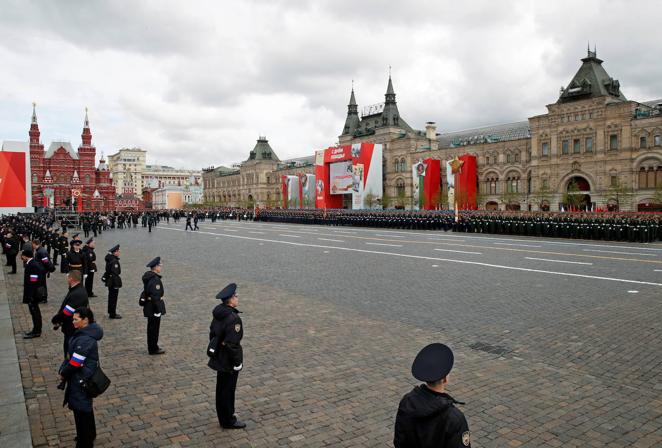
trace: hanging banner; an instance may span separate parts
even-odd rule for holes
[[[29,207],[28,202],[28,193],[31,197],[31,192],[27,189],[26,180],[26,153],[22,152],[16,152],[0,151],[0,207]]]

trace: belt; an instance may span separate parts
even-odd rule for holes
[[[69,267],[72,268],[81,268],[82,266],[82,264],[69,264]]]

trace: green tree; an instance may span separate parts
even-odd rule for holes
[[[622,183],[621,179],[617,176],[608,189],[608,192],[611,198],[615,199],[617,208],[617,210],[621,210],[621,205],[627,206],[630,202],[632,197],[634,194],[634,190],[623,182]]]
[[[382,209],[388,209],[391,205],[393,201],[393,200],[386,190],[384,190],[381,200],[381,203]]]
[[[363,204],[365,208],[371,209],[375,207],[378,203],[378,199],[377,196],[370,192],[369,192],[364,195]]]
[[[400,189],[396,195],[395,204],[397,207],[404,208],[405,205],[408,199],[408,198],[405,193],[404,189]]]
[[[551,197],[551,191],[548,186],[541,183],[541,186],[532,194],[532,198],[534,202],[537,206],[539,210],[542,210],[545,202],[550,203]]]
[[[504,205],[507,210],[511,208],[512,206],[516,205],[520,205],[521,199],[522,199],[522,195],[507,188],[500,194],[499,199]]]

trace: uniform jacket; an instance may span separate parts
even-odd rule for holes
[[[105,256],[105,260],[106,264],[105,269],[106,286],[109,288],[114,288],[118,289],[122,287],[121,272],[121,267],[119,262],[119,258],[110,253]]]
[[[82,250],[76,251],[73,248],[66,253],[66,257],[69,270],[74,269],[80,270],[82,273],[86,273],[86,264],[87,260]],[[81,267],[72,268],[73,265]]]
[[[24,281],[23,302],[25,304],[40,300],[46,296],[46,271],[39,261],[32,258],[28,260],[24,269]]]
[[[20,243],[18,239],[15,235],[10,236],[12,237],[6,238],[5,237],[4,245],[4,249],[6,254],[11,255],[9,256],[17,255],[19,250],[19,245]]]
[[[162,299],[164,292],[164,288],[161,280],[161,276],[151,270],[144,273],[142,279],[144,287],[144,291],[145,303],[143,309],[144,317],[159,317],[166,313],[165,303]]]
[[[462,412],[453,405],[459,403],[447,394],[433,391],[424,385],[417,386],[402,398],[397,413],[395,425],[394,448],[447,448],[466,447],[470,446],[470,435],[467,422]]]
[[[86,273],[93,273],[97,271],[97,267],[95,262],[96,260],[96,255],[93,248],[92,248],[87,245],[83,247],[82,252],[86,261],[86,269],[87,267]]]
[[[35,258],[40,261],[42,265],[47,272],[54,272],[55,268],[48,254],[48,252],[44,246],[39,246],[36,250],[35,254]]]
[[[69,409],[86,412],[92,412],[92,408],[93,402],[91,397],[86,393],[81,384],[85,378],[89,378],[95,371],[99,364],[98,341],[102,339],[103,335],[103,330],[97,323],[93,323],[81,329],[76,330],[69,342],[67,361],[66,359],[60,367],[60,374],[64,377],[67,382],[63,405],[68,404]]]
[[[68,336],[72,335],[75,331],[72,320],[75,310],[82,307],[89,307],[89,302],[86,289],[81,282],[71,287],[70,287],[66,296],[63,301],[57,314],[51,320],[52,323],[61,325],[61,331]]]
[[[233,368],[243,364],[243,351],[241,345],[241,340],[243,336],[243,326],[238,310],[225,304],[218,304],[213,311],[213,319],[210,326],[210,332],[209,337],[210,341],[216,336],[218,336],[219,344],[216,351],[217,355],[209,359],[208,366],[214,370],[221,372],[232,372]]]

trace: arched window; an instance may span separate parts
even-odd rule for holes
[[[405,183],[403,179],[397,179],[396,182],[396,195],[401,196],[405,195]]]
[[[512,157],[511,153],[508,153],[506,157],[506,160],[508,164],[512,163]]]
[[[647,188],[647,178],[646,169],[645,167],[641,167],[639,171],[638,181],[639,189],[643,189]]]
[[[394,161],[394,170],[395,172],[399,172],[400,170],[399,161],[400,160],[396,159]]]
[[[520,160],[520,156],[519,152],[516,152],[514,155],[514,160],[515,162],[519,162]]]
[[[406,163],[405,158],[401,158],[400,163],[400,168],[402,172],[406,172],[407,171],[407,167]]]

